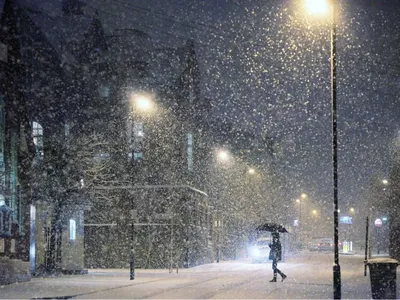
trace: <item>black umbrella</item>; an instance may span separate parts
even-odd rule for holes
[[[288,233],[287,229],[285,228],[281,225],[274,223],[265,223],[261,225],[260,225],[255,229],[258,231],[276,232],[283,233]]]

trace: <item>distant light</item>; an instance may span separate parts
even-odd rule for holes
[[[296,202],[299,203],[302,201],[300,199],[296,199]]]
[[[315,15],[324,15],[328,13],[329,11],[329,5],[327,0],[305,0],[305,9],[307,13]]]
[[[382,225],[382,220],[378,218],[377,218],[374,223],[376,227],[381,227]]]
[[[387,217],[383,217],[382,220],[383,221],[387,221]]]
[[[388,185],[388,183],[389,183],[387,179],[383,179],[382,182],[384,185]]]
[[[317,210],[314,209],[312,212],[312,214],[316,215],[317,214]]]
[[[83,188],[85,186],[84,181],[84,179],[80,179],[80,187]]]
[[[301,195],[302,200],[303,199],[307,198],[307,194],[303,193]]]
[[[29,240],[30,246],[29,258],[30,264],[30,269],[31,273],[35,273],[36,259],[36,208],[34,205],[30,205],[30,238],[29,236],[30,242]]]
[[[69,240],[74,241],[76,240],[76,221],[74,219],[70,219],[69,222]]]
[[[351,207],[350,210],[350,212],[354,213],[355,211],[355,209]]]
[[[224,150],[219,150],[217,154],[217,156],[219,160],[224,162],[229,160],[229,155],[228,151]]]
[[[151,111],[154,107],[154,104],[150,95],[144,94],[133,94],[132,99],[136,109],[140,111],[145,112]]]
[[[248,171],[249,174],[255,174],[255,170],[252,168],[251,167]]]

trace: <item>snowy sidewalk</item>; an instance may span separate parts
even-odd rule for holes
[[[333,255],[324,253],[304,253],[298,256],[288,258],[285,263],[280,263],[278,267],[289,276],[284,282],[271,283],[267,282],[272,278],[271,264],[252,264],[248,261],[234,261],[209,264],[188,269],[180,269],[177,274],[175,269],[171,274],[168,270],[136,270],[136,277],[134,281],[129,281],[129,270],[119,269],[102,269],[90,270],[88,275],[71,275],[53,278],[34,278],[29,282],[4,286],[0,287],[0,299],[68,299],[72,298],[79,299],[178,299],[208,298],[221,299],[246,299],[253,298],[264,299],[268,298],[277,299],[332,299],[332,267]],[[371,299],[369,276],[363,277],[363,256],[341,256],[342,284],[342,299]]]

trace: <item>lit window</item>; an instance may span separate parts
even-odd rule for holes
[[[44,156],[43,147],[43,128],[40,124],[36,122],[32,122],[32,127],[33,141],[35,145],[36,149],[37,156],[41,158]]]
[[[100,97],[104,98],[108,98],[110,94],[110,89],[109,87],[105,85],[101,85],[99,88],[99,93]]]
[[[133,141],[133,159],[136,161],[143,159],[143,154],[142,150],[143,148],[144,132],[144,128],[143,123],[135,122],[134,121],[133,128],[133,137],[132,135]]]
[[[141,123],[135,122],[134,125],[134,134],[135,140],[142,140],[139,138],[142,138],[144,136],[143,123]]]
[[[143,157],[143,153],[141,152],[135,152],[134,155],[134,160],[141,160]]]
[[[69,137],[70,133],[70,131],[71,125],[69,123],[65,123],[64,126],[64,131],[65,137]]]
[[[74,219],[70,219],[69,222],[69,240],[76,240],[76,221]]]
[[[192,133],[188,133],[187,136],[187,157],[188,169],[189,171],[193,171],[193,135]]]

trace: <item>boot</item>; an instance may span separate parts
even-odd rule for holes
[[[277,282],[277,280],[275,276],[273,279],[268,282]]]
[[[288,276],[284,274],[280,275],[282,276],[281,282],[283,282],[287,277]]]

